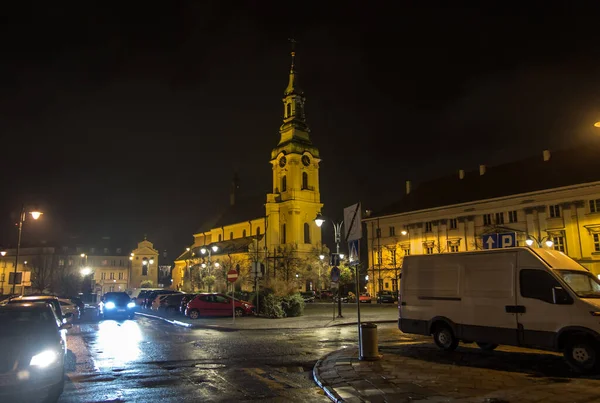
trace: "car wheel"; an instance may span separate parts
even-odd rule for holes
[[[47,398],[44,401],[44,403],[56,403],[58,400],[64,389],[65,380],[64,379],[64,374],[63,372],[63,377],[61,381],[57,384],[52,386],[49,391]]]
[[[498,344],[488,343],[484,343],[476,342],[477,346],[481,349],[485,351],[491,351],[495,350],[498,346]]]
[[[433,335],[434,341],[437,346],[442,349],[446,351],[452,351],[456,349],[458,345],[458,339],[456,339],[450,327],[444,324],[436,325]]]
[[[244,312],[243,309],[239,308],[235,308],[235,315],[236,317],[240,317],[244,316]]]
[[[189,313],[190,320],[191,319],[198,319],[200,315],[199,311],[196,309],[192,309]]]
[[[574,338],[567,341],[563,353],[565,359],[570,366],[576,371],[580,373],[591,373],[596,371],[598,366],[598,343],[589,338],[580,337],[582,338]]]

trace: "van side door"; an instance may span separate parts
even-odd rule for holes
[[[562,288],[558,280],[545,268],[524,267],[519,269],[517,306],[519,311],[517,315],[519,330],[519,340],[521,345],[530,347],[553,348],[557,331],[563,326],[569,324],[572,300],[555,302],[553,289],[557,287]]]

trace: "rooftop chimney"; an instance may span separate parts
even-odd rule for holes
[[[406,181],[406,193],[407,195],[410,194],[411,190],[411,181]]]
[[[549,161],[551,157],[551,155],[550,150],[543,150],[543,160],[545,161]]]
[[[459,179],[464,179],[465,173],[466,172],[462,169],[460,169],[459,172]]]
[[[485,174],[486,170],[486,166],[484,165],[479,165],[479,172],[481,176]]]

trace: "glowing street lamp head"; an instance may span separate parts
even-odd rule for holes
[[[154,259],[152,258],[149,259],[149,264],[153,264],[154,263]]]
[[[600,121],[599,121],[595,123],[594,122],[594,126],[598,128],[600,128]]]
[[[31,215],[34,220],[36,220],[40,218],[40,216],[44,213],[37,211],[33,211],[29,213],[31,214]]]
[[[320,213],[314,220],[318,227],[321,227],[325,221]]]
[[[532,246],[534,242],[532,239],[528,238],[527,240],[526,238],[525,244],[526,242],[527,246]]]
[[[553,245],[553,241],[551,240],[547,240],[545,243],[548,248],[551,248]]]
[[[188,251],[189,253],[190,249],[189,246],[188,248],[187,246],[186,251]]]
[[[213,245],[211,248],[213,252],[217,252],[219,249],[220,248],[216,245]]]
[[[132,253],[130,254],[132,258],[135,254],[133,253]]]
[[[200,249],[201,254],[203,254],[203,255],[207,253],[207,249],[203,247],[203,248]]]
[[[148,261],[145,257],[142,262],[142,264],[145,265],[143,266],[148,265]]]
[[[366,281],[370,280],[369,279],[369,275],[366,275],[365,278]]]
[[[82,268],[80,272],[82,276],[86,276],[91,274],[92,271],[91,268],[87,267],[83,268]]]
[[[129,260],[133,260],[133,257],[131,256],[130,255]]]
[[[341,253],[340,255],[339,253],[339,258],[342,259],[346,258],[345,257],[345,254]]]
[[[7,252],[8,251],[3,250],[1,251],[0,252],[0,256],[6,256]]]
[[[220,266],[219,262],[215,262],[214,265],[216,268],[219,268]]]
[[[202,268],[206,268],[207,267],[206,263],[202,263],[201,266]]]
[[[404,237],[405,236],[409,233],[405,230],[402,230],[401,233]]]
[[[83,252],[80,256],[83,258],[86,256]]]
[[[322,260],[324,260],[325,257],[322,253],[320,256],[319,254],[319,259]]]

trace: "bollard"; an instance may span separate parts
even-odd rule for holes
[[[360,349],[361,355],[359,356],[359,360],[372,361],[378,360],[382,357],[378,351],[378,344],[377,325],[373,323],[365,323],[361,325],[361,344]]]

